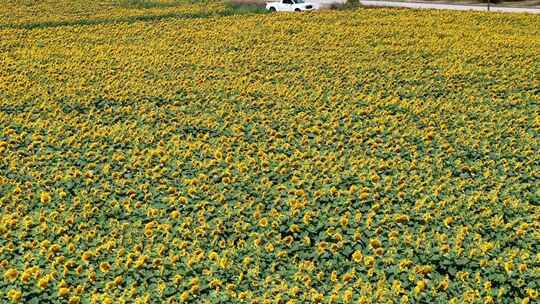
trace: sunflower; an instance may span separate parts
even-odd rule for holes
[[[14,289],[10,289],[7,293],[8,298],[13,302],[20,302],[22,298],[22,293],[20,290]]]
[[[58,294],[60,297],[64,297],[68,296],[69,292],[70,294],[70,289],[67,287],[60,287],[58,290]]]
[[[52,198],[51,199],[51,195],[47,192],[41,192],[40,197],[40,201],[42,204],[46,204],[50,202]]]
[[[18,278],[19,274],[18,270],[17,270],[13,268],[9,268],[4,274],[4,279],[11,282],[15,281]]]

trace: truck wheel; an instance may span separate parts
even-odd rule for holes
[[[297,9],[296,7],[295,12],[301,12],[301,11],[298,7]]]
[[[270,7],[269,10],[270,12],[274,12],[277,10],[273,7]]]

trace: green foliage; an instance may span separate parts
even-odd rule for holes
[[[249,3],[227,2],[225,6],[226,6],[227,10],[233,14],[250,14],[254,13],[259,14],[264,14],[269,12],[265,9],[265,7],[257,4]]]
[[[117,0],[119,6],[127,8],[157,8],[170,7],[180,5],[187,2],[187,0],[172,0],[168,1],[148,0]]]

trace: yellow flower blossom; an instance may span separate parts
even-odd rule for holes
[[[62,287],[58,289],[58,295],[61,297],[65,297],[69,294],[70,290],[70,289],[66,287]]]
[[[359,263],[361,263],[363,256],[361,252],[359,251],[355,251],[352,256],[354,262]]]
[[[51,200],[51,195],[47,192],[41,192],[40,197],[40,201],[42,204],[46,204],[50,202]]]
[[[7,294],[8,298],[13,302],[20,302],[22,298],[22,292],[19,290],[14,289],[10,289]]]
[[[4,279],[11,282],[15,281],[19,275],[19,273],[16,269],[10,268],[4,274]]]
[[[99,267],[100,271],[105,272],[105,273],[109,271],[111,267],[109,263],[105,262],[101,262],[103,263],[100,263]]]

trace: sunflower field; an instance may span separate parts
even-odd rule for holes
[[[0,9],[0,303],[276,303],[539,303],[540,285],[540,15],[388,9],[365,9],[297,14],[228,14],[223,4],[157,5],[149,8],[117,6],[113,1],[7,1]]]

